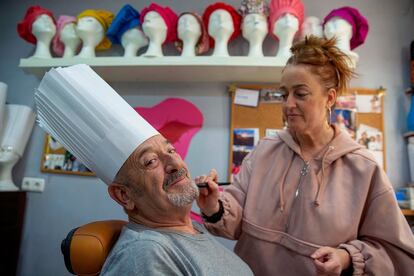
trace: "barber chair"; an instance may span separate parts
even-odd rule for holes
[[[99,275],[106,258],[119,236],[122,228],[127,222],[119,220],[108,220],[106,221],[99,221],[90,223],[71,230],[61,244],[61,250],[64,257],[66,267],[69,272],[76,275],[83,276]]]
[[[89,223],[71,230],[68,234],[66,238],[62,240],[61,246],[61,250],[64,257],[65,265],[68,271],[73,274],[81,276],[86,276],[99,275],[103,265],[111,249],[117,240],[123,227],[128,222],[119,220],[108,220]],[[203,223],[201,216],[197,213],[191,211],[191,219],[201,224]]]

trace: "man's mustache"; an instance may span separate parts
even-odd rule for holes
[[[184,167],[180,169],[172,174],[169,174],[164,182],[164,187],[167,187],[176,180],[182,177],[182,176],[187,174],[187,171]]]

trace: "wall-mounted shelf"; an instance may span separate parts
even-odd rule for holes
[[[279,81],[283,67],[280,61],[273,57],[254,58],[248,57],[216,57],[206,56],[194,57],[164,56],[166,57],[150,58],[137,57],[133,58],[113,57],[79,58],[59,58],[45,59],[33,58],[21,59],[19,66],[26,72],[35,75],[39,78],[43,77],[44,73],[52,67],[67,66],[75,64],[84,63],[89,65],[102,77],[108,81],[129,81],[152,82],[181,82],[185,81],[196,82],[245,82],[274,83]]]

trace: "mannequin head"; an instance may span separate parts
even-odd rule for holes
[[[13,166],[14,166],[23,154],[31,133],[35,120],[35,115],[29,107],[20,105],[5,105],[4,129],[0,138],[0,190],[17,190],[17,187],[13,183],[11,174]]]
[[[142,30],[137,27],[135,28],[130,29],[123,34],[121,38],[121,43],[124,48],[129,44],[134,44],[138,46],[140,48],[146,46],[148,43],[148,39],[145,35]]]
[[[189,40],[197,42],[200,37],[202,33],[202,29],[197,18],[193,15],[188,13],[179,17],[177,30],[178,34],[178,38],[184,41]]]
[[[324,36],[322,24],[321,20],[317,17],[312,16],[305,18],[305,19],[301,27],[301,38],[305,38],[307,35],[308,37],[311,35],[321,38],[325,37]]]
[[[359,59],[359,55],[355,52],[351,51],[351,44],[350,42],[352,38],[353,33],[352,32],[352,26],[345,20],[339,17],[333,17],[328,20],[324,26],[324,33],[327,39],[336,38],[336,45],[343,53],[347,54],[350,59],[350,63],[349,66],[354,69]]]
[[[85,10],[77,16],[78,22],[76,28],[76,32],[82,41],[82,48],[79,54],[80,57],[95,57],[95,50],[106,50],[110,48],[112,44],[110,40],[106,36],[106,32],[112,22],[114,16],[111,12],[104,10]]]
[[[122,7],[113,20],[106,34],[113,44],[122,44],[124,51],[124,56],[129,57],[136,56],[139,49],[144,46],[148,45],[148,40],[142,32],[141,27],[140,15],[138,11],[130,5],[127,4]]]
[[[352,26],[345,20],[339,17],[332,17],[332,18],[328,20],[325,24],[324,29],[324,33],[326,37],[326,38],[330,39],[334,37],[335,37],[339,40],[344,40],[349,41],[352,37]]]
[[[338,47],[342,48],[345,50],[352,50],[360,45],[364,43],[368,33],[369,27],[367,19],[361,15],[357,9],[350,7],[342,7],[331,11],[324,19],[324,23],[323,23],[325,35],[329,38],[336,36],[338,39]]]
[[[100,24],[98,20],[93,17],[89,16],[87,16],[79,19],[76,28],[76,33],[80,38],[82,41],[84,45],[95,47],[103,40],[104,36],[105,35],[103,26]]]
[[[234,26],[230,13],[225,10],[221,9],[218,10],[214,11],[211,15],[209,20],[208,31],[208,32],[212,38],[213,37],[215,41],[220,40],[228,41],[234,31]]]
[[[13,182],[11,174],[13,168],[20,158],[20,156],[15,153],[12,148],[5,147],[1,147],[3,148],[0,148],[0,191],[16,191],[20,189],[13,183]]]
[[[140,15],[140,19],[143,25],[143,30],[145,34],[149,37],[151,48],[151,42],[154,42],[164,44],[178,40],[177,39],[177,26],[178,16],[171,8],[167,7],[163,7],[155,3],[151,3],[148,7],[145,7],[142,11]]]
[[[150,11],[145,15],[144,20],[142,27],[145,34],[149,39],[152,43],[153,42],[160,44],[163,44],[165,41],[167,37],[167,26],[161,15],[154,11]]]
[[[69,23],[64,26],[61,32],[60,40],[66,45],[73,45],[71,44],[79,45],[81,41],[80,40],[76,32],[76,24],[74,23]]]
[[[10,147],[5,146],[0,148],[0,164],[6,164],[10,163],[14,165],[18,160],[21,157],[12,149],[14,148]]]
[[[197,14],[193,12],[184,12],[178,17],[177,32],[178,38],[175,42],[175,46],[182,56],[193,56],[203,54],[209,50],[209,39],[208,34],[201,17]]]
[[[125,50],[125,52],[124,56],[135,56],[137,51],[141,48],[147,45],[148,45],[148,39],[140,28],[136,27],[128,30],[122,35],[121,39],[121,43]],[[133,48],[132,52],[131,52],[127,50],[128,46]]]
[[[72,57],[78,49],[80,45],[81,41],[76,32],[76,25],[77,21],[76,17],[72,16],[64,15],[60,15],[57,21],[57,30],[56,34],[53,39],[52,43],[52,47],[54,52],[57,56]]]
[[[51,43],[50,42],[56,33],[56,28],[55,24],[50,16],[45,14],[43,14],[38,17],[37,17],[32,26],[32,32],[38,41],[40,40]]]
[[[210,47],[214,48],[218,42],[222,47],[230,41],[236,38],[240,33],[241,19],[241,15],[231,6],[225,3],[218,2],[207,7],[203,14],[202,18],[205,25],[208,31],[210,38]]]
[[[39,6],[30,6],[27,11],[25,15],[21,22],[19,22],[17,27],[20,38],[21,37],[25,40],[35,45],[38,39],[47,40],[54,36],[56,31],[55,22],[53,15],[50,11]]]
[[[277,19],[274,25],[273,29],[273,33],[279,40],[283,39],[283,38],[293,34],[294,36],[299,29],[299,21],[294,15],[287,13]]]
[[[295,34],[299,30],[299,26],[301,26],[304,19],[304,6],[301,0],[272,0],[269,4],[269,11],[270,9],[269,18],[269,22],[270,32],[274,38],[279,39],[283,38],[287,35]],[[287,30],[282,30],[286,26]],[[278,26],[278,30],[274,29]],[[292,19],[296,17],[296,20]]]
[[[135,56],[138,49],[148,44],[148,40],[143,33],[141,29],[141,25],[140,14],[135,8],[128,4],[125,4],[119,11],[115,17],[113,21],[106,34],[111,41],[115,44],[121,44],[124,48],[132,46],[136,49],[135,53],[130,53]]]
[[[263,41],[266,36],[268,32],[268,26],[266,17],[262,14],[256,14],[252,13],[245,16],[242,22],[242,34],[244,38],[250,42],[255,41],[253,40]]]

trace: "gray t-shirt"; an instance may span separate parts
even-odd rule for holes
[[[163,230],[151,229],[133,222],[129,222],[123,229],[117,242],[111,251],[102,269],[101,275],[210,275],[231,275],[240,276],[253,274],[249,267],[236,255],[222,245],[211,236],[201,225],[194,223],[194,227],[202,233],[195,235]]]

